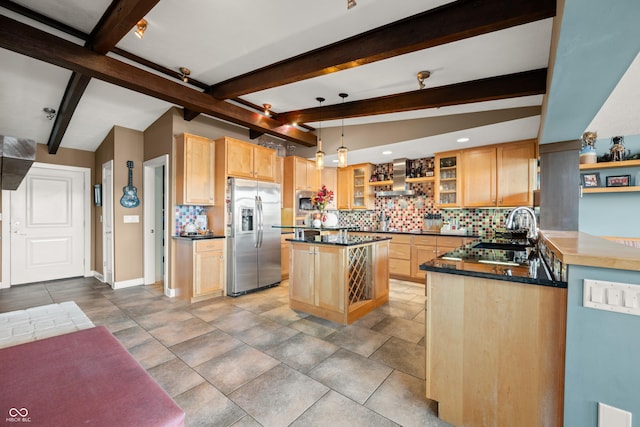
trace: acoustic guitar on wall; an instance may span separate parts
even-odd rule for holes
[[[126,164],[128,168],[128,185],[123,188],[123,195],[120,200],[121,205],[126,208],[133,208],[138,206],[140,202],[137,193],[137,188],[133,186],[132,177],[132,170],[134,165],[133,161],[127,161]]]

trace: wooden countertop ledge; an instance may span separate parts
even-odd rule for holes
[[[559,258],[564,264],[608,268],[615,269],[640,271],[640,249],[613,242],[606,239],[581,232],[573,231],[540,230],[540,238],[545,241],[547,245]]]

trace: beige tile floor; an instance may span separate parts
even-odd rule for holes
[[[424,398],[425,361],[424,342],[424,288],[414,283],[392,280],[389,302],[348,327],[289,309],[287,281],[276,287],[236,298],[224,298],[193,304],[163,296],[159,285],[115,290],[90,277],[19,286],[0,290],[0,312],[74,300],[96,325],[105,325],[185,411],[187,426],[449,426],[435,416],[436,404]]]

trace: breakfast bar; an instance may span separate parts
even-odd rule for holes
[[[342,324],[349,324],[388,301],[389,295],[389,238],[381,237],[349,236],[345,234],[320,235],[307,238],[297,233],[297,237],[288,239],[291,243],[289,255],[290,274],[289,279],[289,304],[291,308]]]

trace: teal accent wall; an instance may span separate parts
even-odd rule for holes
[[[584,194],[579,203],[579,230],[593,235],[606,236],[640,237],[640,192],[632,193],[606,193]],[[624,175],[631,174],[632,185],[640,186],[640,166],[630,168],[618,168],[594,170],[600,174],[601,185],[605,187],[606,176]],[[631,136],[624,136],[624,144],[630,150],[632,155],[640,153],[640,134]],[[611,145],[610,139],[598,139],[595,145],[598,156],[608,153]]]
[[[638,22],[640,15],[640,1],[636,0],[565,0],[558,45],[553,57],[554,63],[551,84],[547,94],[545,117],[540,139],[541,144],[578,139],[595,116],[633,60],[640,50],[640,26]]]
[[[640,415],[640,317],[582,307],[583,278],[605,280],[638,285],[640,291],[640,276],[639,272],[577,266],[569,266],[567,313],[564,426],[597,427],[597,403],[601,402],[631,412],[635,421]]]

